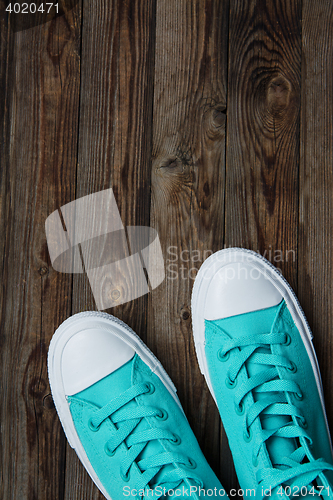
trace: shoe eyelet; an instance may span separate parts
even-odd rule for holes
[[[289,346],[291,343],[291,338],[289,334],[287,332],[285,335],[285,340],[282,345],[287,346]]]
[[[123,481],[128,482],[130,479],[130,473],[129,471],[125,474],[124,475],[121,471],[120,474],[120,476]]]
[[[301,391],[298,393],[294,393],[294,396],[296,400],[301,401],[304,399],[303,393]]]
[[[185,466],[190,469],[195,469],[197,466],[196,462],[191,458],[188,458],[188,464]]]
[[[148,382],[145,384],[147,388],[147,392],[144,394],[149,395],[150,395],[154,393],[155,391],[155,386],[150,382]]]
[[[223,355],[223,350],[222,348],[218,350],[217,356],[220,362],[225,362],[229,359],[230,355],[230,351],[229,351],[224,354]]]
[[[299,424],[303,429],[307,429],[308,428],[308,424],[305,418],[306,417],[300,417],[299,420]]]
[[[157,419],[161,421],[164,421],[168,418],[168,414],[166,410],[162,409],[160,410],[160,414],[156,414],[155,417]]]
[[[111,451],[109,448],[107,442],[104,447],[104,450],[107,456],[108,455],[109,457],[113,457],[115,455],[116,451],[116,450]]]
[[[172,440],[170,437],[169,441],[171,444],[176,445],[180,445],[181,443],[181,439],[178,435],[174,434]]]
[[[249,443],[251,441],[252,437],[252,433],[251,429],[248,429],[246,433],[246,431],[243,432],[243,438],[246,443]]]
[[[92,416],[88,421],[88,425],[89,429],[93,432],[95,432],[99,431],[100,427],[101,426],[97,426],[97,427],[93,425],[92,420]]]
[[[229,375],[228,375],[225,381],[225,383],[227,387],[227,388],[231,389],[235,388],[235,387],[237,384],[237,379],[233,380],[230,379]]]
[[[240,416],[244,415],[245,411],[245,407],[243,403],[241,401],[240,404],[235,404],[235,410],[236,414]]]
[[[291,373],[296,373],[297,371],[297,367],[294,362],[291,361],[290,363],[290,367],[287,368],[287,370]]]
[[[252,463],[254,467],[257,467],[258,465],[259,460],[258,456],[252,456]]]

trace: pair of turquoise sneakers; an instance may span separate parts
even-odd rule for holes
[[[278,271],[267,261],[256,253],[240,249],[227,249],[212,255],[202,265],[195,281],[192,297],[192,317],[194,338],[199,365],[218,407],[229,441],[241,489],[237,496],[274,499],[299,498],[333,498],[333,473],[332,446],[325,411],[321,379],[308,323],[292,289]],[[69,318],[56,331],[50,345],[48,359],[49,378],[54,401],[67,438],[95,483],[108,500],[171,497],[189,498],[212,497],[228,498],[228,495],[209,466],[186,419],[172,382],[159,362],[133,331],[121,321],[105,313],[85,312]]]

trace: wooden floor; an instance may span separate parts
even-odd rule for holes
[[[203,259],[212,251],[235,245],[257,250],[278,266],[296,291],[314,332],[314,342],[322,374],[329,421],[333,425],[333,342],[332,274],[333,268],[333,3],[327,0],[80,0],[74,8],[51,22],[21,32],[12,30],[13,16],[5,16],[5,2],[0,0],[0,282],[0,371],[0,460],[1,478],[0,497],[5,500],[92,500],[103,499],[65,440],[51,398],[46,365],[48,345],[57,326],[73,313],[96,308],[86,275],[61,274],[51,267],[44,227],[47,216],[71,200],[112,187],[125,225],[150,226],[158,230],[165,259],[166,280],[151,293],[108,311],[130,324],[159,358],[174,381],[186,414],[209,462],[227,490],[237,485],[232,459],[218,413],[199,370],[192,340],[190,297],[194,276]]]

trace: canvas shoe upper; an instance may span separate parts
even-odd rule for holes
[[[292,497],[305,498],[332,497],[332,448],[325,411],[321,379],[312,343],[312,336],[303,312],[291,288],[279,272],[266,260],[254,252],[238,249],[227,249],[216,253],[206,260],[200,269],[193,288],[192,301],[193,331],[199,365],[218,407],[228,438],[240,484],[245,496],[254,496],[258,499],[268,497],[276,499]]]
[[[215,496],[226,496],[224,490],[206,461],[190,428],[176,394],[174,386],[159,362],[132,330],[119,320],[105,313],[89,312],[75,315],[64,322],[55,333],[50,345],[48,359],[49,378],[54,401],[67,438],[95,483],[108,500],[146,497],[156,499],[162,496],[171,496],[199,498],[201,491],[212,490]]]

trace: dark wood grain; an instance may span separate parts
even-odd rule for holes
[[[110,2],[83,2],[81,94],[77,181],[77,198],[112,187],[124,226],[150,226],[150,158],[151,154],[155,32],[155,0],[126,2],[114,0]],[[75,498],[90,499],[104,498],[90,480],[73,451],[68,448],[65,498],[71,500]],[[130,302],[112,308],[109,312],[125,321],[145,340],[146,332],[147,294]],[[73,312],[97,308],[86,276],[77,274],[74,278],[73,299]],[[120,275],[114,288],[121,293],[126,285],[124,276]]]
[[[11,45],[13,40],[12,37],[9,37],[10,31],[5,14],[5,2],[0,0],[0,87],[2,91],[0,94],[0,182],[0,233],[1,237],[0,242],[0,280],[2,291],[0,295],[0,313],[2,318],[5,305],[4,282],[3,275],[5,264],[5,246],[6,214],[8,213],[10,200],[9,193],[8,177],[9,147],[9,129],[10,127],[8,113],[8,95],[9,89],[7,83],[9,76],[9,58],[12,51]],[[0,347],[2,338],[0,337]]]
[[[82,55],[82,74],[80,122],[79,161],[77,180],[77,197],[100,191],[112,187],[124,226],[149,225],[150,199],[150,167],[153,81],[155,21],[155,2],[150,0],[146,2],[121,2],[115,1],[107,8],[102,1],[93,5],[84,4]],[[75,311],[95,307],[86,278],[81,276],[75,282],[80,289],[80,294],[76,294]],[[132,314],[138,304],[134,302],[114,309],[113,313],[127,321],[130,317],[131,326],[137,330],[142,331],[142,318]]]
[[[73,197],[77,149],[76,144],[78,116],[80,12],[79,5],[75,10],[43,26],[13,34],[10,29],[1,32],[1,41],[5,64],[1,70],[1,92],[5,97],[2,119],[2,143],[5,149],[4,160],[1,154],[1,200],[2,214],[1,250],[4,256],[2,268],[2,288],[4,304],[1,310],[1,395],[0,418],[5,430],[1,434],[1,498],[10,499],[63,498],[65,457],[65,440],[50,395],[46,364],[47,348],[55,327],[70,314],[71,276],[59,274],[51,268],[47,251],[44,224],[48,215],[60,205]]]
[[[247,2],[236,1],[231,3],[228,88],[227,163],[226,198],[226,245],[246,247],[261,252],[283,271],[293,286],[297,286],[298,179],[299,171],[299,125],[301,58],[301,4],[300,0],[275,2],[263,0],[255,0]]]
[[[191,290],[196,273],[205,257],[223,245],[225,150],[226,69],[227,63],[226,54],[228,31],[228,2],[198,0],[193,2],[176,0],[167,2],[157,0],[154,103],[151,224],[159,233],[166,264],[166,278],[162,285],[149,295],[148,330],[149,344],[163,364],[176,385],[187,416],[209,461],[218,474],[220,466],[219,451],[220,420],[215,406],[199,371],[192,339],[190,308]]]
[[[333,216],[333,139],[332,135],[333,125],[333,41],[332,37],[333,7],[331,3],[322,0],[314,4],[307,0],[303,0],[302,38],[303,44],[302,75],[301,141],[300,186],[299,260],[299,298],[309,320],[314,336],[314,343],[318,357],[323,379],[325,397],[329,421],[332,430],[333,416],[333,405],[331,385],[333,374],[332,358],[333,354],[332,332],[333,250]]]
[[[225,218],[225,247],[236,246],[257,250],[283,271],[293,285],[297,285],[298,178],[299,158],[299,118],[301,63],[301,1],[285,2],[274,2],[262,0],[246,2],[236,1],[230,3],[227,123]],[[229,473],[227,487],[236,487],[233,477]],[[228,459],[227,470],[230,466]]]

